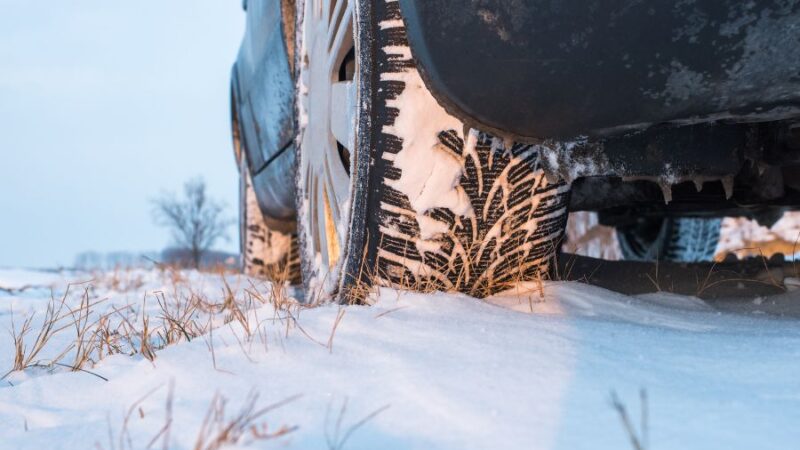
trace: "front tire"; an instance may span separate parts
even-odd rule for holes
[[[480,297],[502,290],[517,281],[546,276],[566,227],[569,187],[564,183],[549,183],[540,165],[538,148],[528,145],[505,145],[502,140],[467,128],[438,105],[422,81],[411,56],[398,3],[390,0],[330,0],[318,2],[307,1],[298,15],[299,44],[298,121],[300,125],[297,190],[299,230],[304,281],[311,295],[348,301],[364,292],[354,288],[374,283],[423,290],[459,291]]]

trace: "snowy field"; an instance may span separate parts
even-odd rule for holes
[[[382,289],[371,306],[301,308],[294,300],[300,293],[231,275],[143,271],[91,274],[0,270],[0,375],[0,449],[163,449],[262,448],[339,449],[797,449],[800,445],[800,327],[797,322],[754,312],[736,315],[718,312],[697,299],[660,294],[634,298],[571,282],[524,286],[486,302],[459,295],[403,293]],[[49,307],[52,326],[44,329]],[[23,348],[17,357],[15,335]]]

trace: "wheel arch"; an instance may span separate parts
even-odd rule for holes
[[[231,135],[235,161],[237,165],[237,170],[241,170],[241,166],[240,162],[243,155],[244,149],[243,137],[240,122],[239,88],[237,66],[234,62],[231,70],[229,100],[229,112],[231,131]]]
[[[776,121],[800,116],[800,79],[796,78],[800,30],[789,25],[800,21],[800,3],[777,9],[773,2],[758,2],[746,7],[738,0],[701,1],[682,4],[669,0],[638,1],[634,0],[566,0],[559,2],[544,0],[509,1],[503,0],[398,0],[407,30],[409,44],[423,80],[438,102],[450,113],[472,127],[523,142],[536,143],[542,140],[572,141],[582,137],[596,139],[668,123],[711,123],[723,116],[741,122]],[[731,27],[733,23],[753,21],[752,17],[770,17],[747,26]],[[685,88],[675,80],[694,77],[691,86]],[[755,55],[770,64],[756,63]],[[704,24],[696,30],[691,27],[699,21]]]

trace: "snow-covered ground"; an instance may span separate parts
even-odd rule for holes
[[[10,372],[0,384],[0,449],[91,448],[118,449],[175,448],[422,449],[634,449],[619,410],[624,407],[634,434],[646,449],[796,449],[800,443],[800,327],[796,321],[756,314],[736,315],[718,312],[697,299],[658,294],[635,298],[572,282],[525,286],[486,301],[450,294],[411,294],[382,289],[371,306],[301,308],[290,300],[298,293],[232,275],[218,275],[154,270],[96,274],[52,274],[0,270],[0,303],[0,376],[15,365],[12,326],[18,336],[26,318],[33,316],[24,351],[31,353],[49,304],[56,305],[57,331],[24,371]],[[76,342],[77,330],[84,328],[83,346],[91,359],[74,372],[76,348],[72,347],[56,365],[47,363]],[[89,309],[88,326],[58,328],[74,321]],[[94,281],[75,286],[63,297],[67,281]],[[149,335],[152,351],[141,342],[142,334]],[[164,323],[173,325],[166,345]],[[646,427],[641,425],[644,406]]]

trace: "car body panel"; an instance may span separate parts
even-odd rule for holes
[[[243,137],[253,173],[257,173],[282,151],[292,144],[295,136],[294,102],[295,88],[288,53],[282,28],[281,2],[273,0],[249,0],[247,6],[247,20],[246,31],[235,67],[236,84],[238,88],[237,101]]]
[[[554,145],[542,146],[542,164],[546,171],[570,182],[578,178],[589,176],[613,176],[629,178],[650,178],[669,184],[684,180],[699,179],[719,179],[734,175],[740,171],[747,158],[758,158],[769,136],[763,137],[758,134],[759,124],[695,124],[677,127],[671,126],[652,127],[640,132],[608,137],[600,142],[587,142],[564,146]]]
[[[601,137],[665,122],[692,123],[729,119],[744,121],[777,120],[800,116],[800,0],[776,1],[703,0],[676,2],[672,0],[524,0],[400,0],[411,48],[428,88],[450,113],[480,129],[526,140]]]
[[[293,144],[275,156],[266,168],[253,176],[253,187],[266,224],[274,230],[286,233],[294,231],[297,211],[295,197],[295,148]]]
[[[295,114],[295,85],[283,28],[284,24],[281,9],[288,3],[272,0],[249,0],[246,5],[247,17],[246,31],[232,75],[232,114],[238,127],[238,137],[248,163],[256,196],[265,221],[270,228],[278,231],[289,232],[294,230],[296,214],[294,180],[295,152],[294,142],[296,133]]]

